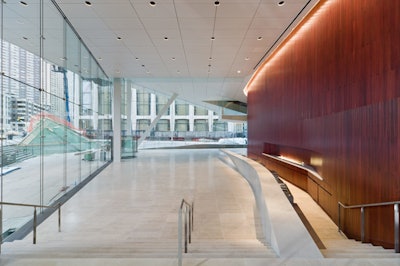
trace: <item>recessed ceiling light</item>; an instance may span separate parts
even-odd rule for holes
[[[245,60],[248,61],[249,59],[249,57],[246,57]]]
[[[280,1],[279,3],[278,1],[278,6],[283,6],[285,3],[285,1]]]
[[[212,56],[211,58],[210,56],[208,60],[212,60]]]
[[[138,56],[137,58],[136,56],[135,60],[139,60]]]
[[[122,40],[122,38],[118,36],[117,39],[118,40]]]
[[[22,1],[20,1],[20,4],[25,6],[29,6],[28,5],[26,2]]]
[[[28,40],[28,38],[24,36],[23,37],[24,40]]]
[[[154,6],[153,7],[157,4],[156,3],[155,1],[151,1],[149,2],[150,6]]]
[[[214,4],[215,6],[219,6],[220,4],[220,2],[219,1],[215,1]]]
[[[87,6],[91,6],[93,4],[89,1],[85,1],[85,3]]]
[[[211,67],[211,64],[209,64],[208,67]]]
[[[144,64],[141,65],[144,69],[145,65]]]
[[[168,37],[164,37],[164,40],[168,40]]]
[[[98,57],[98,59],[99,61],[104,60],[100,57]]]
[[[213,36],[212,35],[211,40],[215,40],[215,37]]]
[[[261,36],[256,39],[258,40],[262,40],[264,38],[262,37]]]
[[[180,70],[177,70],[178,75],[180,72]]]
[[[174,57],[170,58],[173,60],[176,60],[176,58]]]

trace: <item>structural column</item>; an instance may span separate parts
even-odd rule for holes
[[[122,86],[124,86],[124,80],[120,78],[115,78],[113,84],[113,117],[112,121],[113,127],[113,159],[116,163],[121,161],[121,96]]]

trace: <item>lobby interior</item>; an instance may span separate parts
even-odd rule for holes
[[[27,216],[21,205],[16,209],[6,203],[14,202],[37,207],[40,219],[47,217],[37,228],[36,237],[28,228],[23,239],[2,243],[0,265],[175,265],[180,263],[178,247],[180,232],[178,221],[181,199],[194,203],[194,221],[189,252],[183,254],[183,265],[399,265],[399,212],[400,178],[399,151],[400,17],[400,2],[329,0],[280,1],[272,0],[252,0],[245,4],[240,1],[130,1],[42,1],[1,1],[2,58],[14,51],[12,44],[33,53],[38,79],[15,75],[14,65],[3,58],[1,66],[2,121],[6,121],[16,95],[7,94],[15,88],[40,102],[36,138],[28,138],[33,155],[13,167],[1,167],[2,226],[22,221],[10,220],[10,215]],[[159,149],[135,149],[131,159],[122,158],[125,147],[114,143],[125,143],[132,130],[131,102],[127,98],[133,87],[159,92],[167,96],[166,110],[176,97],[220,114],[223,120],[247,122],[247,146],[239,148],[211,146]],[[47,213],[41,205],[61,206],[61,232],[58,232],[58,212]],[[149,135],[163,114],[159,113],[142,137],[130,138],[138,144]],[[60,84],[69,84],[71,88],[56,90],[50,72],[57,73]],[[1,137],[2,161],[6,156],[6,140]],[[247,114],[237,115],[236,111],[244,105]],[[51,118],[54,123],[47,127],[43,118]],[[290,204],[285,188],[294,198],[294,204]],[[26,227],[30,228],[35,221],[32,217]],[[53,141],[48,146],[45,137]]]

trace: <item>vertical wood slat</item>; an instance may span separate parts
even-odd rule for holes
[[[323,162],[319,169],[328,185],[332,188],[331,201],[339,201],[349,204],[356,204],[398,200],[400,195],[400,141],[399,137],[400,121],[400,88],[400,1],[389,1],[383,5],[381,0],[355,1],[341,0],[321,1],[322,5],[329,4],[328,8],[321,10],[313,25],[308,27],[307,31],[302,31],[302,36],[294,41],[271,63],[266,62],[258,72],[259,76],[249,85],[248,102],[249,154],[260,157],[266,143],[278,145],[274,149],[282,145],[314,151],[320,154]],[[388,247],[393,247],[393,228],[387,221],[393,220],[393,210],[386,208],[366,212],[365,240]],[[360,221],[359,212],[346,211],[344,225],[347,235],[360,239]],[[329,195],[323,195],[320,204],[332,218],[337,216],[336,203],[329,202]],[[369,221],[369,217],[374,217],[375,223]]]

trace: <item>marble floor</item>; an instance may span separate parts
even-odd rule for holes
[[[152,252],[157,253],[170,246],[172,254],[176,255],[177,224],[178,210],[182,198],[195,202],[195,228],[193,238],[203,242],[214,241],[234,246],[239,242],[253,245],[257,238],[257,232],[254,220],[254,199],[251,189],[241,175],[225,163],[226,156],[217,149],[172,150],[141,150],[135,158],[112,163],[62,207],[62,233],[57,232],[57,216],[53,215],[39,226],[37,236],[38,245],[33,248],[31,234],[19,243],[3,243],[0,265],[110,265],[110,261],[119,265],[176,265],[176,257],[161,259],[142,258],[132,261],[125,255],[135,253],[132,248],[119,258],[106,253],[117,249],[122,252],[118,247],[132,243],[147,243]],[[380,261],[346,259],[336,260],[301,261],[297,260],[284,261],[270,258],[265,258],[231,259],[233,258],[204,260],[198,259],[187,260],[185,265],[311,265],[377,265],[399,265],[396,260]],[[337,231],[335,224],[330,219],[307,194],[288,184],[297,203],[322,241],[326,240],[345,239]],[[34,256],[30,259],[20,255],[18,246],[30,248],[37,252],[48,243],[46,252],[55,254],[46,259]],[[57,248],[72,253],[73,259],[64,253],[58,253]],[[66,247],[59,243],[75,243],[70,247]],[[242,148],[233,151],[246,153]],[[161,240],[165,245],[158,244]]]
[[[177,240],[177,219],[179,206],[182,199],[195,202],[195,225],[194,238],[203,239],[256,239],[256,234],[253,209],[254,201],[251,190],[244,179],[234,170],[218,158],[225,155],[217,149],[211,150],[144,150],[139,152],[136,158],[124,160],[120,163],[114,162],[103,171],[64,205],[62,207],[62,233],[58,234],[48,232],[57,228],[56,215],[50,216],[38,229],[38,242],[66,238],[80,238],[83,242],[87,237],[92,241],[100,243],[127,240],[131,239],[147,241],[163,239]]]

